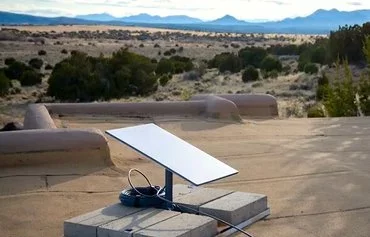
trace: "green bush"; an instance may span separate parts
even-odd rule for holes
[[[171,52],[167,50],[168,51],[166,51],[162,54],[165,56],[171,56],[173,54]]]
[[[306,64],[304,68],[304,72],[308,74],[317,74],[319,69],[318,70],[318,66],[316,64],[312,63],[307,63],[309,64]]]
[[[159,75],[170,74],[174,73],[175,69],[174,65],[172,61],[173,60],[165,59],[167,58],[162,58],[157,65],[157,66],[155,73]]]
[[[318,104],[316,104],[312,106],[308,109],[307,113],[307,117],[310,118],[320,118],[325,117],[325,113],[322,107],[322,105]]]
[[[68,51],[66,49],[62,49],[61,52],[63,54],[68,54]]]
[[[0,96],[3,96],[7,94],[11,85],[9,78],[6,77],[4,73],[0,71]]]
[[[42,78],[41,74],[32,70],[28,70],[30,71],[25,71],[20,78],[20,82],[22,86],[32,86],[38,84],[40,84],[42,82]]]
[[[43,60],[38,58],[32,58],[29,62],[28,64],[35,69],[41,69],[41,68],[43,65]]]
[[[12,57],[8,58],[6,58],[4,62],[5,64],[5,65],[9,66],[15,62],[17,61]]]
[[[209,69],[210,68],[218,68],[220,72],[224,72],[229,71],[233,73],[240,72],[240,71],[242,68],[242,63],[241,59],[237,56],[233,54],[229,53],[223,53],[216,55],[213,59],[208,62]]]
[[[264,48],[256,47],[248,47],[241,49],[238,54],[242,62],[243,67],[245,67],[249,65],[251,65],[257,68],[259,68],[261,65],[262,60],[267,56],[267,52]]]
[[[162,75],[159,79],[159,82],[161,86],[166,86],[169,80],[171,79],[170,76],[166,75]]]
[[[281,72],[282,70],[282,64],[280,60],[272,56],[267,56],[262,60],[260,68],[265,71],[268,72],[270,72],[276,70],[277,72]]]
[[[245,82],[255,81],[259,79],[259,74],[258,70],[254,67],[255,66],[249,65],[244,71],[242,75],[242,79],[244,83]]]
[[[44,50],[39,50],[38,53],[39,56],[43,56],[47,54],[48,53]]]
[[[49,81],[48,95],[53,96],[57,99],[69,101],[89,101],[105,99],[118,98],[128,95],[145,95],[154,92],[158,86],[158,76],[155,75],[156,64],[152,63],[150,59],[146,57],[129,52],[125,48],[113,53],[112,58],[96,57],[92,57],[77,51],[72,55],[55,66],[53,71],[50,76]]]
[[[360,106],[362,113],[366,116],[370,116],[370,76],[361,78],[359,85],[359,98]]]
[[[339,67],[339,63],[338,61],[337,66],[338,69],[336,77],[332,85],[328,86],[326,92],[325,90],[326,95],[324,97],[324,104],[329,116],[332,117],[348,117],[357,115],[357,106],[355,101],[356,95],[356,88],[353,84],[352,74],[349,67],[346,61],[344,65],[345,75],[343,79],[340,78]]]
[[[24,72],[29,70],[32,71],[33,69],[25,64],[21,62],[15,61],[15,62],[8,66],[4,71],[6,76],[10,79],[19,80]]]

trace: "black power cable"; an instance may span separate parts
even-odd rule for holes
[[[131,169],[128,174],[128,181],[132,189],[134,190],[141,195],[145,197],[156,197],[164,201],[165,202],[169,203],[174,207],[176,207],[181,210],[182,209],[187,209],[195,213],[199,213],[205,216],[207,216],[216,220],[232,228],[233,228],[249,237],[253,237],[253,235],[236,226],[210,214],[197,210],[181,204],[170,201],[160,196],[160,195],[164,190],[165,192],[165,187],[163,188],[156,188],[158,187],[152,185],[150,181],[144,173],[137,169]],[[139,191],[132,183],[131,178],[131,174],[133,171],[137,172],[143,176],[146,180],[150,187],[156,190],[157,190],[156,194],[152,195],[145,194]]]

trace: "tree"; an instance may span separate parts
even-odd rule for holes
[[[9,78],[8,79],[2,71],[0,71],[0,96],[3,96],[7,94],[9,90],[11,84]]]
[[[263,70],[267,72],[270,72],[275,70],[279,72],[283,71],[282,70],[282,63],[276,58],[270,55],[270,56],[265,57],[262,61],[260,66],[261,70]]]
[[[10,79],[19,80],[24,72],[27,71],[32,71],[33,69],[25,64],[21,62],[15,61],[4,70],[6,76]]]
[[[29,71],[25,71],[20,78],[20,80],[19,80],[22,86],[32,86],[38,84],[40,84],[42,82],[42,78],[41,74],[32,70],[27,70]]]
[[[304,72],[308,74],[317,74],[319,69],[318,68],[316,64],[312,63],[307,63],[309,64],[306,64],[304,68]]]
[[[353,84],[353,78],[347,61],[344,61],[344,67],[345,75],[343,79],[340,78],[339,67],[339,62],[337,62],[337,74],[335,79],[332,85],[328,86],[324,99],[324,103],[325,107],[328,112],[329,116],[334,117],[340,117],[357,116],[357,106],[355,101],[356,93],[356,88]]]
[[[37,70],[41,69],[42,65],[43,67],[43,60],[38,58],[33,58],[29,61],[29,65],[35,69],[39,69]]]
[[[249,65],[244,71],[242,75],[242,79],[244,83],[245,82],[255,81],[259,79],[259,74],[258,70],[254,67],[255,66]]]
[[[17,61],[12,57],[9,58],[6,58],[4,62],[6,66],[7,65],[8,66],[14,63],[15,62]]]
[[[238,54],[242,62],[242,65],[245,67],[249,65],[251,65],[257,68],[259,68],[263,59],[267,56],[267,52],[264,48],[258,47],[247,47],[245,48],[240,50]]]

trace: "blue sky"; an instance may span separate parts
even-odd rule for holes
[[[173,15],[186,15],[199,18],[205,20],[215,19],[227,14],[233,15],[239,19],[248,20],[276,20],[288,17],[305,16],[310,14],[318,9],[329,9],[336,8],[340,10],[350,11],[360,9],[370,9],[370,0],[266,0],[167,0],[0,0],[0,10],[27,13],[46,16],[58,16],[62,15],[69,16],[73,16],[81,14],[100,13],[106,12],[115,16],[125,16],[143,13],[162,16]]]

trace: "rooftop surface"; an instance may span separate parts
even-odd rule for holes
[[[157,118],[154,122],[174,134],[196,146],[238,170],[239,174],[210,184],[205,186],[238,191],[259,193],[267,195],[271,213],[268,218],[253,225],[248,231],[260,237],[269,236],[277,237],[282,236],[370,236],[370,118],[262,120],[257,121],[245,120],[243,124],[232,124],[221,122],[192,119]],[[146,173],[154,184],[163,185],[164,172],[162,168],[112,139],[108,137],[113,161],[118,168],[104,167],[51,167],[47,166],[31,167],[2,168],[0,174],[0,236],[63,236],[63,220],[118,202],[118,193],[127,186],[127,171],[131,168],[137,168]],[[152,122],[152,119],[133,120],[118,118],[87,118],[67,117],[57,122],[59,126],[76,128],[93,127],[104,130]],[[134,180],[138,185],[146,183],[138,175]],[[176,177],[173,183],[184,183],[182,179]]]

